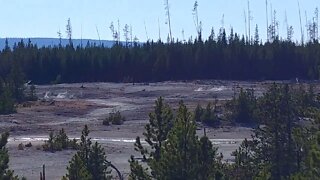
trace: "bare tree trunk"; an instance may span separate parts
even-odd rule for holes
[[[170,41],[172,42],[173,41],[172,37],[171,24],[171,18],[170,13],[169,0],[165,0],[165,4],[166,14],[168,22],[169,32]]]

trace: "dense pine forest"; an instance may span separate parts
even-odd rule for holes
[[[320,52],[320,46],[317,40],[312,40],[305,44],[295,43],[289,39],[282,40],[277,36],[263,44],[259,38],[259,33],[257,27],[255,38],[250,40],[232,31],[227,36],[225,28],[221,28],[216,36],[213,30],[209,38],[204,41],[200,34],[195,40],[190,40],[186,42],[182,42],[178,40],[165,43],[161,41],[153,42],[153,41],[140,44],[132,42],[123,43],[119,42],[110,48],[106,47],[102,45],[90,44],[74,47],[71,38],[68,46],[39,47],[31,42],[21,42],[14,45],[12,49],[7,45],[1,52],[0,57],[0,74],[3,78],[8,75],[13,64],[20,67],[26,79],[38,84],[105,81],[118,82],[132,82],[178,80],[208,79],[237,80],[276,80],[293,79],[297,78],[309,80],[315,80],[319,78]]]

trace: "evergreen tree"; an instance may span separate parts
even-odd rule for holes
[[[218,164],[220,164],[219,159],[217,159],[217,152],[218,148],[213,147],[212,143],[209,139],[208,137],[204,136],[200,138],[199,153],[199,164],[200,168],[199,170],[197,179],[201,180],[208,179],[218,179],[219,175],[218,177],[219,172],[218,171],[219,169]]]
[[[80,157],[83,161],[84,162],[86,167],[88,167],[89,157],[90,149],[92,144],[91,140],[92,139],[88,137],[90,131],[89,130],[87,125],[86,124],[83,130],[82,129],[82,134],[80,139],[79,150],[77,153],[78,153]]]
[[[13,65],[9,75],[8,74],[7,80],[10,90],[14,99],[18,102],[22,102],[25,98],[24,92],[25,90],[25,86],[24,75],[20,66],[18,63],[19,62],[13,62]]]
[[[214,179],[219,177],[218,166],[220,161],[217,157],[217,148],[213,148],[211,141],[205,136],[199,139],[196,133],[196,125],[194,119],[191,114],[183,103],[184,102],[180,102],[179,108],[175,120],[174,125],[168,136],[168,138],[161,150],[161,156],[156,166],[154,166],[156,174],[155,179],[200,179],[198,180],[206,179]]]
[[[158,163],[157,161],[155,178],[167,180],[174,179],[180,180],[197,179],[198,173],[200,169],[198,158],[199,155],[196,153],[199,147],[199,143],[198,138],[196,135],[196,127],[195,123],[192,119],[192,115],[181,101],[174,124],[173,128],[170,132],[168,136],[168,140],[165,142],[164,146],[161,150],[161,156]]]
[[[91,179],[96,180],[104,180],[110,178],[108,179],[112,178],[106,175],[111,173],[112,172],[108,170],[109,165],[106,161],[106,157],[107,158],[103,148],[96,142],[95,143],[91,148],[91,150],[89,153],[88,165],[88,169],[91,174],[93,178]]]
[[[312,139],[311,139],[309,147],[306,149],[305,150],[307,151],[307,155],[305,158],[304,167],[301,168],[300,172],[294,175],[292,179],[297,180],[317,179],[320,179],[320,173],[319,175],[320,167],[320,134],[318,131]]]
[[[233,156],[235,156],[235,163],[231,165],[230,170],[231,168],[231,172],[230,174],[233,179],[240,180],[249,180],[258,175],[259,170],[255,161],[254,146],[253,142],[246,139],[245,139],[237,150],[232,153]]]
[[[196,122],[201,122],[202,121],[201,117],[203,113],[203,108],[199,105],[201,104],[198,104],[195,110],[194,114],[194,118]]]
[[[89,132],[87,125],[86,124],[82,132],[81,139],[78,152],[74,155],[67,168],[68,174],[67,172],[66,177],[70,179],[79,179],[102,180],[111,178],[111,172],[112,171],[108,170],[110,164],[107,162],[105,153],[103,148],[96,142],[93,146],[90,138],[88,138]]]
[[[152,176],[148,173],[148,169],[144,168],[138,161],[134,159],[134,156],[131,156],[129,160],[130,168],[129,180],[151,180],[152,178]]]
[[[226,104],[226,106],[230,113],[229,115],[230,117],[229,118],[235,122],[240,123],[251,123],[255,122],[255,114],[254,114],[256,107],[256,99],[254,95],[254,91],[252,90],[243,90],[241,87],[238,97],[233,97],[233,99]]]
[[[66,177],[70,180],[91,180],[92,178],[92,176],[85,165],[85,161],[84,163],[81,158],[78,154],[75,154],[72,158],[70,162],[69,161],[69,165],[67,168],[67,172]]]
[[[150,156],[147,148],[142,146],[139,137],[136,138],[135,149],[139,151],[147,162],[146,164],[139,163],[132,155],[130,161],[129,159],[131,172],[129,176],[132,179],[188,179],[214,179],[217,177],[222,177],[221,172],[218,171],[220,160],[216,157],[217,149],[213,147],[212,143],[207,137],[203,137],[199,140],[196,134],[196,124],[193,116],[182,102],[180,102],[179,109],[172,126],[168,131],[167,137],[162,142],[158,156]],[[155,112],[170,112],[172,111],[157,111],[158,107],[165,107],[161,105],[162,99],[160,98],[156,103]],[[146,127],[146,131],[154,132],[158,132],[157,129],[160,126],[148,126],[155,129],[152,130]],[[172,118],[172,115],[168,116]],[[153,120],[155,119],[151,118],[149,119]],[[149,158],[145,157],[148,155]],[[162,113],[155,113],[158,114]]]
[[[6,145],[8,141],[9,133],[3,133],[2,135],[1,133],[0,144],[0,179],[3,180],[16,180],[20,179],[18,177],[14,175],[14,171],[7,169],[9,168],[8,163],[9,165],[9,157],[8,150],[6,147]]]
[[[289,178],[292,173],[297,172],[297,160],[295,154],[299,151],[293,139],[293,132],[296,127],[297,129],[296,122],[298,118],[293,95],[292,94],[288,85],[281,85],[273,84],[270,88],[260,100],[259,109],[259,115],[261,126],[254,130],[253,141],[254,147],[255,145],[254,151],[256,158],[257,164],[260,170],[264,169],[270,172],[271,179]]]
[[[140,139],[140,137],[137,137],[135,144],[135,149],[140,152],[140,153],[143,157],[144,161],[145,161],[149,164],[148,165],[152,167],[156,164],[159,159],[161,155],[161,148],[164,142],[167,138],[169,132],[172,127],[173,123],[173,116],[171,108],[166,104],[165,103],[162,97],[161,97],[157,99],[155,103],[156,105],[153,112],[149,114],[149,122],[145,127],[145,131],[143,134],[151,150],[150,152],[146,147],[142,146]],[[131,161],[131,163],[139,164],[137,162]],[[151,171],[151,175],[155,172]],[[143,167],[137,167],[140,169]]]
[[[0,81],[0,84],[1,82],[3,86],[1,87],[0,98],[0,114],[8,114],[16,112],[14,100],[12,96],[12,94],[8,86]]]

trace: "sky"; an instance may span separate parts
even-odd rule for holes
[[[96,39],[100,38],[107,40],[112,40],[112,35],[109,28],[112,21],[117,26],[119,19],[121,34],[121,38],[123,41],[123,28],[125,24],[131,25],[133,33],[141,42],[151,39],[157,40],[159,37],[159,25],[161,38],[166,41],[169,30],[165,11],[164,0],[0,0],[0,38],[11,37],[25,38],[38,37],[58,37],[57,33],[59,29],[66,38],[65,28],[68,18],[70,18],[73,31],[72,34],[73,38]],[[248,12],[248,5],[247,0],[198,0],[198,9],[199,19],[202,23],[203,37],[205,38],[209,37],[212,26],[217,34],[220,27],[224,26],[228,34],[232,26],[234,31],[240,34],[245,34],[245,24],[244,11]],[[171,19],[172,33],[174,38],[183,39],[182,30],[184,34],[185,39],[196,36],[196,30],[193,18],[192,11],[195,0],[169,0]],[[293,26],[294,30],[294,38],[300,40],[301,33],[300,32],[299,10],[297,0],[268,0],[268,14],[270,15],[272,3],[272,9],[277,11],[276,17],[279,23],[279,33],[281,37],[286,37],[285,13],[287,14],[288,24]],[[256,23],[258,26],[261,40],[266,40],[266,0],[249,0],[252,18],[251,23],[251,34],[254,34]],[[302,23],[305,27],[306,19],[311,19],[314,14],[315,8],[320,6],[320,0],[300,0],[300,6],[302,17]]]

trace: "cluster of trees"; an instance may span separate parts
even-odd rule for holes
[[[218,126],[220,124],[220,120],[217,113],[218,113],[217,108],[217,101],[215,101],[213,108],[211,103],[208,103],[205,109],[202,108],[200,104],[198,104],[194,112],[194,118],[196,122],[200,122],[206,125],[214,127]]]
[[[0,67],[0,71],[6,69],[6,73],[1,73],[0,76],[0,114],[8,114],[16,112],[15,104],[17,103],[21,103],[25,101],[32,101],[37,100],[37,97],[35,91],[35,86],[33,85],[26,85],[25,76],[21,67],[17,61],[11,61],[8,66],[5,65]],[[2,60],[1,57],[0,60]]]
[[[229,166],[228,170],[230,178],[243,179],[251,179],[253,177],[260,179],[320,179],[318,172],[320,167],[318,163],[318,152],[319,145],[317,141],[317,135],[320,131],[318,126],[319,120],[319,102],[316,98],[311,89],[307,91],[302,88],[294,88],[287,85],[278,85],[274,84],[258,101],[257,106],[257,110],[259,126],[255,128],[252,136],[252,140],[245,140],[236,152],[232,153],[235,157],[235,163]]]
[[[49,134],[49,138],[42,146],[44,151],[48,151],[52,152],[64,150],[69,149],[78,149],[79,144],[78,146],[76,139],[70,140],[66,133],[64,129],[62,128],[59,132],[59,133],[55,135],[53,132],[50,132]]]
[[[256,114],[255,113],[257,109],[257,99],[254,94],[254,90],[252,89],[247,89],[245,90],[241,88],[239,94],[234,96],[231,100],[226,103],[226,115],[229,120],[236,123],[243,123],[250,124],[257,123],[256,118]]]
[[[222,174],[219,170],[219,165],[221,164],[220,157],[217,156],[217,149],[213,147],[212,143],[205,135],[199,139],[196,133],[196,124],[193,115],[181,101],[176,116],[174,116],[170,107],[164,103],[163,99],[159,98],[156,102],[156,106],[154,112],[150,114],[150,121],[146,126],[143,134],[147,143],[147,147],[141,143],[140,137],[137,137],[135,145],[135,149],[141,153],[142,159],[142,163],[132,156],[131,155],[130,164],[131,172],[128,179],[187,179],[210,179],[221,178]]]
[[[120,125],[124,123],[125,119],[125,117],[121,115],[120,111],[116,111],[116,112],[109,113],[109,117],[107,117],[107,118],[103,120],[103,125],[105,125],[109,126],[111,124],[116,125]]]
[[[66,180],[104,180],[111,179],[111,171],[110,169],[111,163],[107,161],[105,152],[103,147],[96,142],[92,144],[91,138],[88,137],[89,133],[89,130],[87,126],[85,126],[82,132],[79,145],[79,149],[76,153],[71,159],[67,168],[67,174],[61,179]]]
[[[255,113],[258,114],[256,120],[259,125],[255,128],[251,140],[245,139],[240,147],[232,154],[235,156],[235,162],[231,163],[230,162],[224,163],[221,161],[222,157],[217,154],[217,150],[206,136],[200,138],[196,135],[195,114],[190,113],[183,103],[180,103],[178,111],[174,117],[170,107],[164,103],[162,98],[157,100],[154,113],[150,113],[150,122],[146,125],[144,135],[147,145],[142,145],[140,137],[137,137],[134,149],[141,153],[142,162],[132,156],[129,161],[131,169],[130,179],[319,179],[320,162],[319,125],[320,115],[319,106],[320,108],[319,99],[314,94],[312,88],[308,90],[304,87],[291,87],[288,85],[281,85],[273,84],[265,94],[257,100]],[[241,91],[243,97],[252,102],[251,96],[252,92],[248,91]],[[242,111],[236,110],[238,117],[248,117]],[[248,104],[243,103],[244,108],[249,108]]]
[[[105,47],[101,45],[88,44],[85,46],[74,47],[71,40],[69,45],[65,47],[59,45],[51,47],[38,47],[30,42],[20,42],[14,45],[12,49],[8,45],[0,52],[0,75],[3,77],[7,76],[10,72],[13,62],[18,63],[27,79],[39,84],[44,83],[79,82],[110,81],[116,82],[127,81],[132,81],[136,82],[147,81],[181,80],[204,79],[262,80],[267,79],[275,80],[300,78],[310,80],[319,78],[320,52],[320,46],[317,40],[304,44],[295,43],[290,40],[282,40],[278,37],[273,40],[262,43],[259,38],[258,29],[256,39],[248,40],[245,37],[231,31],[229,36],[224,28],[220,28],[216,36],[213,30],[208,39],[203,39],[200,34],[196,39],[183,42],[178,40],[165,43],[160,40],[156,42],[151,41],[141,44],[134,43],[129,45],[124,44],[120,42],[115,43],[113,47]]]

